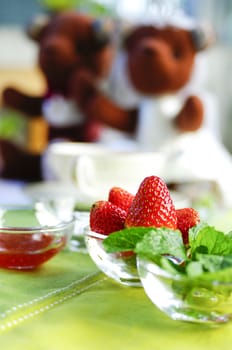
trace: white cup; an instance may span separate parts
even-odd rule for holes
[[[75,183],[79,192],[89,202],[103,199],[107,199],[110,188],[117,186],[121,187],[132,193],[136,193],[137,189],[144,178],[151,175],[161,176],[164,160],[162,154],[151,152],[110,152],[106,153],[84,155],[80,156],[76,159],[75,170]]]
[[[46,151],[42,159],[42,166],[43,176],[44,180],[51,181],[73,182],[74,170],[74,165],[77,158],[83,155],[92,154],[100,154],[108,152],[106,147],[102,145],[93,143],[75,142],[63,142],[61,141],[52,143],[48,146]]]

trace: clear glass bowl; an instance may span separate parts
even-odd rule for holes
[[[42,203],[37,203],[32,206],[0,206],[0,268],[28,270],[36,268],[50,259],[66,246],[70,239],[74,229],[74,217],[66,218],[64,221],[59,217],[46,205]]]
[[[110,253],[106,252],[103,245],[103,241],[107,236],[94,232],[90,231],[88,227],[84,231],[85,239],[87,250],[90,256],[99,269],[109,277],[120,283],[124,285],[131,286],[140,287],[141,283],[138,274],[136,264],[136,255],[132,252]]]
[[[69,243],[69,248],[71,251],[78,252],[87,253],[87,251],[85,241],[84,231],[89,222],[89,217],[90,213],[89,212],[81,211],[75,211],[74,213],[75,221],[75,225],[74,232],[71,239]]]
[[[193,278],[187,277],[178,277],[173,276],[154,263],[137,256],[137,263],[138,271],[142,284],[147,295],[155,305],[172,319],[176,320],[215,325],[224,324],[232,319],[232,279],[228,278],[226,283],[215,279],[213,274],[208,274],[207,279],[198,277]]]

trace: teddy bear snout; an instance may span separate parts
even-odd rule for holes
[[[56,66],[60,68],[65,66],[67,67],[75,63],[79,62],[80,58],[76,52],[74,44],[68,40],[64,37],[65,38],[60,38],[57,41],[56,38],[52,38],[44,42],[41,46],[39,60],[41,68],[46,70],[49,69],[55,69]]]
[[[144,54],[146,54],[148,56],[152,56],[156,54],[156,50],[154,50],[152,46],[148,45],[144,46],[143,50]]]
[[[53,43],[49,43],[45,45],[44,46],[42,52],[42,54],[50,57],[57,55],[58,51],[57,45],[51,44]]]
[[[167,51],[167,45],[159,40],[151,39],[146,39],[148,40],[144,40],[144,41],[141,45],[140,49],[142,54],[146,56],[147,57],[153,57],[159,55],[163,55],[164,52]]]
[[[50,38],[50,40],[45,41],[41,47],[41,55],[42,55],[50,59],[59,57],[63,57],[67,56],[67,57],[74,53],[74,44],[69,40],[64,37],[63,38],[59,38],[59,40],[56,38]]]

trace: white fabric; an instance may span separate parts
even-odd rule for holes
[[[128,73],[127,60],[128,58],[126,53],[122,49],[116,56],[112,65],[111,71],[106,83],[105,87],[103,87],[103,91],[117,104],[122,107],[129,109],[138,107],[143,97],[138,91],[136,91],[131,82]]]
[[[42,110],[44,117],[50,125],[59,127],[73,125],[82,123],[83,119],[84,118],[82,114],[78,109],[76,105],[73,101],[66,99],[63,96],[59,95],[55,95],[48,98],[44,101],[42,106]]]
[[[113,103],[122,108],[130,110],[131,109],[139,108],[139,106],[143,97],[133,87],[131,83],[128,75],[127,62],[127,56],[125,52],[121,51],[116,56],[112,65],[111,71],[107,79],[99,84],[99,88],[101,89],[102,93],[106,95]],[[109,127],[105,126],[100,138],[99,142],[110,147],[111,149],[122,150],[132,150],[136,148],[137,144],[135,140],[126,133]]]

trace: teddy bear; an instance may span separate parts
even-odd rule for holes
[[[153,152],[162,155],[163,165],[159,174],[166,182],[169,188],[181,192],[193,201],[198,200],[204,196],[212,193],[218,199],[214,202],[231,208],[232,202],[232,163],[231,156],[220,140],[219,116],[214,96],[208,92],[205,84],[207,67],[207,61],[204,53],[215,41],[215,36],[210,26],[195,23],[188,26],[172,23],[147,23],[133,26],[122,38],[122,46],[115,57],[105,90],[100,90],[94,85],[90,74],[82,72],[76,81],[76,87],[80,107],[88,116],[126,134],[129,141],[134,140],[134,150],[138,151]]]
[[[157,25],[153,24],[138,24],[132,27],[122,39],[122,46],[115,58],[108,79],[108,85],[104,92],[99,90],[94,84],[90,74],[80,74],[76,82],[76,89],[81,88],[78,94],[80,107],[89,118],[97,120],[128,135],[128,138],[135,141],[135,147],[140,150],[153,151],[159,150],[166,141],[171,139],[182,133],[189,132],[194,132],[206,125],[216,133],[217,123],[212,107],[210,115],[206,113],[207,107],[211,103],[206,92],[201,90],[201,81],[204,71],[202,64],[204,58],[200,57],[203,51],[213,43],[213,36],[206,26],[195,26],[191,28],[187,28],[172,24]]]
[[[4,106],[20,111],[28,118],[33,118],[41,115],[46,120],[48,127],[48,143],[57,140],[63,140],[85,142],[93,142],[97,140],[101,132],[101,126],[99,122],[85,115],[79,108],[76,93],[76,77],[82,71],[91,73],[92,83],[97,86],[105,77],[110,69],[115,50],[112,40],[112,29],[108,21],[75,11],[66,11],[47,17],[40,17],[29,26],[27,30],[29,36],[38,43],[38,65],[44,77],[48,89],[40,96],[30,96],[12,86],[4,89],[2,98]],[[42,180],[41,159],[42,154],[33,154],[7,140],[0,140],[0,173],[2,178],[14,178],[29,181]]]

